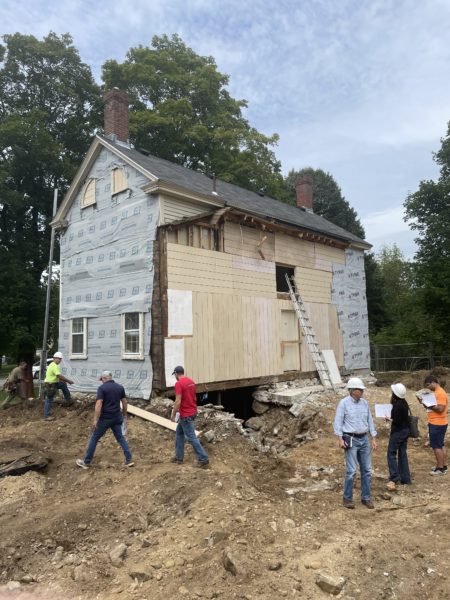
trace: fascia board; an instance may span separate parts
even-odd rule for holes
[[[214,200],[209,196],[201,194],[162,180],[157,180],[142,187],[143,191],[149,194],[165,194],[178,199],[193,201],[202,204],[217,207],[223,207],[225,203],[223,200]]]

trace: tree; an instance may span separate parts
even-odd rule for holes
[[[343,196],[340,188],[331,174],[325,172],[321,169],[315,169],[308,167],[299,171],[291,170],[286,177],[286,181],[289,191],[290,202],[295,204],[295,189],[296,185],[301,178],[306,175],[312,177],[313,183],[313,208],[315,213],[322,216],[331,222],[337,225],[359,237],[364,239],[365,235],[364,229],[355,211]]]
[[[255,191],[262,190],[265,194],[276,197],[282,193],[284,186],[280,164],[271,148],[278,142],[278,135],[265,136],[249,125],[242,115],[242,109],[247,106],[246,101],[233,99],[226,88],[229,80],[227,76],[219,72],[213,58],[200,56],[186,46],[178,36],[153,36],[151,47],[140,47],[130,49],[124,62],[120,64],[114,60],[107,61],[103,66],[103,79],[106,90],[115,86],[127,91],[131,100],[130,123],[130,135],[135,146],[162,158],[177,162],[186,167],[215,175],[222,179]]]
[[[384,328],[388,322],[388,317],[383,294],[383,279],[381,271],[375,256],[372,252],[365,254],[365,264],[366,286],[368,318],[369,322],[369,332],[371,337]]]
[[[410,194],[404,203],[407,220],[413,230],[417,231],[419,235],[416,241],[418,248],[415,258],[417,265],[417,285],[421,290],[419,301],[425,313],[429,339],[439,346],[440,350],[447,353],[450,351],[450,346],[448,333],[450,325],[450,162],[450,123],[449,123],[446,137],[441,140],[442,144],[440,149],[435,156],[435,160],[440,166],[440,175],[438,181],[422,181],[417,192]]]
[[[377,256],[377,261],[379,276],[378,284],[381,290],[385,317],[385,322],[372,339],[375,343],[386,343],[393,344],[423,342],[423,321],[417,301],[419,292],[415,285],[415,270],[414,265],[405,260],[401,251],[395,243],[392,247],[384,246]]]
[[[52,32],[41,41],[32,36],[17,34],[3,36],[4,44],[0,46],[0,250],[2,261],[0,276],[0,287],[4,309],[0,319],[1,352],[14,354],[26,339],[36,345],[41,343],[45,296],[41,278],[48,261],[49,229],[53,203],[53,189],[56,185],[64,193],[87,149],[95,126],[101,123],[100,90],[94,81],[89,67],[82,63],[69,35],[58,36]]]

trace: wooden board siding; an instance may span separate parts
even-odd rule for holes
[[[281,375],[286,370],[299,369],[304,372],[316,370],[302,335],[298,346],[291,344],[283,357],[283,341],[294,341],[298,335],[298,327],[294,319],[287,319],[297,330],[290,333],[283,324],[283,311],[293,311],[291,300],[277,298],[274,268],[274,263],[255,258],[250,252],[244,256],[167,243],[167,289],[192,290],[192,305],[193,335],[184,337],[184,361],[186,370],[198,384],[203,384]],[[328,269],[324,270],[299,266],[295,271],[320,347],[334,349],[338,366],[343,365],[342,337],[338,328],[336,309],[331,303],[331,282],[332,274]],[[314,244],[301,242],[303,255],[315,260]],[[330,253],[324,252],[319,255],[325,264],[332,256],[333,248]]]
[[[320,348],[325,349],[331,349],[335,352],[336,361],[338,366],[344,366],[342,337],[338,328],[336,308],[332,305],[313,302],[305,302],[306,308]],[[314,364],[307,346],[306,342],[301,344],[301,365],[302,371],[308,371],[315,370]]]
[[[160,224],[168,223],[182,219],[184,217],[192,217],[205,212],[207,209],[204,204],[197,203],[185,200],[181,201],[164,195],[160,195],[161,208],[160,217]]]
[[[331,303],[331,291],[332,275],[330,272],[300,267],[295,267],[295,278],[297,287],[304,302],[308,302]]]
[[[314,268],[315,260],[315,245],[314,243],[294,238],[277,232],[275,236],[275,262],[283,265],[300,266]]]
[[[275,236],[275,262],[285,265],[298,266],[332,272],[332,263],[345,264],[345,251],[341,249],[336,248],[322,244],[310,242],[294,238],[277,232]]]
[[[246,226],[230,222],[225,222],[224,227],[224,252],[241,256],[259,259],[263,258],[258,250],[262,252],[265,260],[270,261],[275,261],[275,234]]]
[[[241,269],[233,267],[233,256],[229,254],[167,243],[167,253],[168,289],[184,289],[229,295],[233,294],[272,298],[276,298],[276,286],[274,274],[251,270],[251,266]]]
[[[276,304],[276,300],[233,295],[209,294],[205,292],[193,292],[193,336],[185,338],[185,368],[197,383],[202,383],[274,375],[282,373],[277,328],[278,322]]]

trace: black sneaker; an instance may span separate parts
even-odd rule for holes
[[[431,475],[436,476],[440,476],[445,475],[447,474],[447,470],[445,467],[441,468],[435,467],[430,472]]]

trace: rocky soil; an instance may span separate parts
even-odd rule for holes
[[[135,417],[129,417],[128,436],[137,466],[125,469],[121,452],[110,433],[100,442],[92,468],[86,472],[75,465],[76,458],[83,456],[93,415],[89,403],[77,403],[73,409],[55,406],[56,421],[41,421],[42,406],[12,407],[0,413],[0,463],[30,453],[49,458],[47,470],[0,478],[0,599],[100,600],[120,598],[137,600],[260,599],[298,598],[315,600],[331,596],[350,599],[442,599],[449,598],[450,476],[432,477],[429,473],[434,461],[427,443],[425,415],[410,389],[407,397],[414,414],[419,415],[422,438],[408,442],[413,484],[391,493],[386,491],[387,475],[386,456],[389,428],[378,418],[379,447],[374,456],[373,498],[376,510],[369,510],[358,502],[354,511],[342,508],[343,455],[331,430],[337,400],[345,394],[318,392],[297,401],[294,406],[269,403],[263,394],[255,405],[257,412],[246,425],[214,407],[203,407],[197,422],[211,459],[210,470],[197,470],[190,447],[183,465],[172,464],[174,433]],[[390,401],[389,378],[383,380],[385,387],[370,384],[366,396],[371,404]],[[168,416],[170,401],[154,401],[148,409]],[[421,375],[409,384],[420,388]]]

